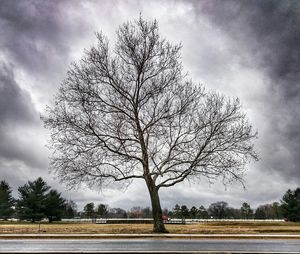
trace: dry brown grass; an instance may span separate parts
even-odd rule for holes
[[[187,234],[300,234],[300,223],[282,222],[208,222],[206,223],[200,223],[185,225],[175,225],[169,224],[165,226],[170,233]],[[41,233],[52,234],[132,234],[137,234],[141,233],[143,234],[152,233],[152,224],[91,224],[69,223],[55,223],[51,224],[47,223],[42,223],[40,227]],[[39,227],[38,223],[0,223],[0,234],[31,234],[38,233]]]
[[[170,229],[170,232],[174,230],[177,233],[202,234],[296,234],[300,234],[300,224],[296,223],[280,222],[273,223],[267,222],[213,222],[208,222],[206,223],[202,223],[189,225],[185,225],[184,227],[177,225],[172,225],[172,229]]]

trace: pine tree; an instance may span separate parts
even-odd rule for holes
[[[0,218],[6,220],[14,213],[13,204],[14,206],[14,199],[11,194],[11,192],[12,192],[10,187],[6,181],[1,181],[0,184]]]
[[[84,211],[87,218],[92,218],[94,216],[95,210],[94,212],[95,205],[92,201],[91,203],[86,204],[84,208]]]
[[[249,218],[253,217],[253,209],[252,211],[251,207],[248,203],[244,202],[242,205],[242,207],[240,209],[241,213],[243,217],[243,219],[251,219]]]
[[[38,179],[32,182],[28,181],[28,183],[18,188],[19,195],[20,197],[17,203],[17,212],[20,219],[28,219],[35,223],[36,220],[40,220],[45,217],[45,201],[47,196],[47,192],[48,192],[50,188],[40,176]]]
[[[284,216],[290,221],[295,221],[293,222],[300,221],[300,188],[298,188],[293,191],[289,189],[285,194],[282,199],[281,201],[282,205],[281,205],[283,213]]]
[[[191,206],[190,213],[191,218],[195,219],[197,217],[198,213],[198,209],[194,206],[192,208]]]
[[[97,208],[97,215],[101,216],[99,217],[102,218],[106,218],[108,214],[108,205],[103,204],[99,204]]]
[[[48,218],[49,222],[51,222],[54,220],[60,220],[66,207],[64,198],[62,198],[60,193],[48,186],[46,182],[40,177],[32,182],[28,181],[28,183],[18,188],[19,196],[20,197],[17,203],[17,213],[20,219],[30,220],[33,222],[38,221],[44,218]]]
[[[77,207],[76,203],[72,200],[70,200],[66,202],[63,215],[64,218],[74,218],[76,216],[77,212]]]
[[[49,223],[53,222],[54,220],[56,221],[61,220],[61,218],[65,209],[66,203],[65,199],[60,196],[62,195],[55,190],[50,190],[48,194],[46,195],[45,204],[45,208],[44,212],[49,221]]]

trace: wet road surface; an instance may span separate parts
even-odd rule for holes
[[[40,239],[28,240],[30,239],[6,240],[2,239],[0,242],[0,253],[27,252],[53,252],[57,253],[61,252],[78,252],[82,253],[87,252],[139,252],[202,252],[206,251],[227,252],[238,252],[257,253],[261,252],[294,253],[300,253],[300,240],[227,240],[186,240],[174,239],[170,240],[160,239],[159,240],[153,239],[141,240],[143,239],[102,239],[86,240],[80,239],[72,240],[68,239],[60,240]]]

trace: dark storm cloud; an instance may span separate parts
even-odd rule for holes
[[[78,21],[72,7],[82,4],[78,1],[65,1],[61,0],[45,1],[30,0],[26,1],[10,0],[3,0],[0,4],[0,130],[0,178],[7,180],[15,189],[28,180],[33,180],[39,176],[43,176],[46,180],[56,186],[48,172],[48,154],[45,146],[47,137],[39,117],[42,102],[48,101],[65,74],[69,62],[70,48],[76,44],[74,37],[78,38],[85,34],[85,20]]]
[[[299,129],[300,123],[300,12],[300,1],[288,1],[266,0],[262,1],[246,0],[213,0],[211,1],[194,1],[193,3],[198,15],[203,15],[209,19],[217,28],[228,34],[239,46],[245,50],[245,59],[242,59],[243,64],[253,68],[259,69],[268,75],[272,83],[272,87],[269,92],[270,96],[265,103],[267,105],[273,104],[274,106],[268,113],[268,121],[271,127],[268,133],[264,133],[263,139],[262,166],[265,169],[274,170],[280,172],[285,177],[291,179],[295,177],[300,180],[300,172],[299,168],[300,164],[300,133]]]
[[[31,99],[29,95],[19,87],[15,79],[12,66],[8,66],[3,63],[0,63],[0,120],[1,118],[0,127],[4,128],[6,124],[16,123],[20,124],[24,124],[34,122],[37,120],[37,115],[35,110],[31,102]]]
[[[94,37],[94,31],[91,26],[89,17],[81,16],[80,13],[85,10],[84,5],[85,2],[78,1],[54,0],[49,1],[31,0],[20,1],[16,0],[2,0],[0,6],[0,47],[5,63],[12,63],[17,67],[18,73],[22,72],[30,81],[26,86],[39,105],[40,106],[46,102],[49,104],[52,95],[66,74],[69,64],[73,61],[78,49],[82,52],[85,45],[82,41],[82,38]],[[39,107],[39,111],[43,110]]]
[[[205,83],[222,92],[228,88],[229,94],[236,89],[243,95],[248,93],[238,82],[247,83],[243,74],[250,70],[250,76],[259,81],[254,94],[259,96],[242,98],[242,102],[258,117],[252,120],[260,133],[259,144],[262,160],[250,168],[247,181],[249,191],[245,191],[238,187],[231,187],[225,192],[223,186],[215,184],[209,187],[205,181],[198,185],[180,185],[162,192],[161,200],[164,206],[173,207],[175,203],[206,204],[222,199],[239,207],[241,199],[256,204],[278,200],[285,190],[294,186],[291,182],[299,180],[300,141],[299,90],[299,2],[295,1],[243,0],[239,1],[225,0],[175,1],[135,1],[35,0],[1,0],[0,5],[0,62],[6,63],[0,66],[0,178],[6,179],[15,189],[29,180],[34,180],[40,175],[53,187],[63,191],[64,187],[47,172],[47,157],[49,153],[44,147],[47,137],[38,118],[45,106],[51,102],[51,97],[66,73],[69,63],[81,55],[84,47],[89,47],[95,41],[93,32],[101,29],[113,40],[114,31],[122,22],[137,18],[140,12],[148,19],[157,18],[159,22],[162,36],[177,42],[183,40],[183,60],[188,70],[197,77],[199,82],[203,76]],[[104,195],[84,189],[75,194],[65,193],[66,197],[74,199],[82,205],[87,202],[104,203],[127,208],[136,205],[149,206],[149,198],[144,185],[135,182],[124,195],[121,191],[109,190]],[[265,74],[273,81],[270,96],[266,98],[264,92],[269,86],[262,85]],[[241,75],[229,85],[235,74]]]
[[[267,68],[276,85],[281,85],[284,90],[286,96],[297,96],[300,88],[299,80],[300,74],[299,70],[300,64],[300,5],[299,1],[290,1],[266,0],[262,1],[244,0],[230,0],[222,1],[215,0],[211,1],[207,1],[200,6],[203,14],[209,16],[211,21],[221,27],[233,37],[245,45],[247,49],[251,51],[253,57],[262,67]]]
[[[33,106],[32,97],[38,94],[38,98],[49,99],[50,92],[56,89],[67,66],[65,62],[68,57],[72,40],[72,34],[79,28],[84,30],[84,22],[78,23],[75,17],[72,20],[68,12],[71,8],[74,2],[60,1],[41,1],[31,0],[27,1],[9,0],[3,0],[0,4],[0,60],[3,64],[0,64],[0,120],[0,137],[1,141],[0,146],[0,158],[8,160],[20,161],[26,164],[29,172],[34,168],[38,168],[47,172],[47,155],[44,150],[38,135],[34,137],[34,133],[41,133],[42,129],[38,109]],[[16,73],[18,73],[22,76],[16,82]],[[26,91],[20,88],[26,88]],[[22,77],[24,72],[25,78]]]
[[[68,49],[62,42],[62,38],[64,34],[61,28],[61,24],[63,20],[63,8],[60,7],[64,4],[64,1],[29,1],[6,0],[1,1],[0,16],[1,35],[0,40],[2,49],[12,58],[24,67],[32,72],[39,73],[43,73],[56,67],[52,65],[55,59],[56,61],[56,66],[59,62],[57,56],[60,56],[68,51]]]
[[[34,128],[39,124],[39,116],[33,105],[30,95],[25,91],[21,89],[15,79],[12,66],[8,66],[2,63],[0,66],[0,139],[0,159],[22,161],[32,167],[37,167],[44,165],[31,146],[29,150],[29,145],[35,143],[31,141],[27,141],[26,132],[22,133],[23,130]]]

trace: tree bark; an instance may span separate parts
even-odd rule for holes
[[[158,233],[168,233],[168,232],[165,227],[163,222],[161,204],[160,206],[160,201],[157,187],[152,183],[150,183],[146,180],[151,200],[152,209],[153,221],[153,232]]]

